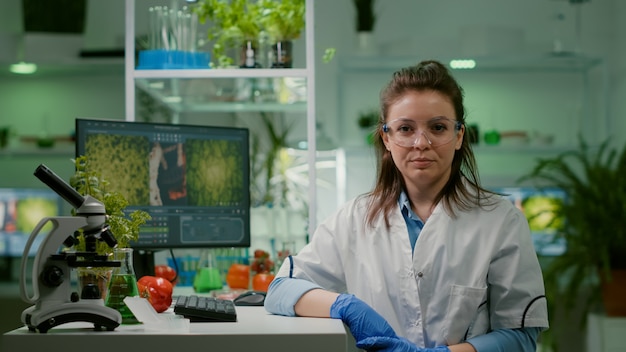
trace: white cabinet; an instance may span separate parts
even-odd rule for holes
[[[624,351],[624,346],[623,337],[626,330],[626,318],[622,317],[608,317],[604,315],[596,314],[591,314],[588,316],[587,327],[587,352],[619,352]]]
[[[305,117],[300,123],[303,139],[307,141],[308,203],[308,229],[315,228],[317,216],[316,158],[315,86],[314,34],[313,30],[314,16],[312,0],[306,0],[306,9],[304,37],[305,47],[305,68],[279,69],[260,68],[256,69],[217,69],[135,70],[135,21],[137,17],[135,0],[126,0],[125,77],[126,103],[126,121],[134,121],[137,114],[135,88],[137,87],[148,92],[155,98],[169,107],[174,114],[175,124],[181,114],[194,114],[200,123],[212,124],[211,117],[223,112],[232,115],[259,112],[274,112],[300,114]],[[199,94],[189,95],[188,92],[197,92],[198,87],[206,88],[208,85],[229,82],[237,89],[237,84],[254,80],[276,80],[283,83],[286,79],[303,82],[305,92],[303,101],[294,103],[281,100],[260,103],[248,102],[216,101]],[[154,90],[154,86],[161,87]]]

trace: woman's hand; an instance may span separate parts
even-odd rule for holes
[[[375,337],[368,337],[357,342],[357,347],[367,351],[390,352],[450,352],[450,349],[446,346],[440,346],[433,348],[422,348],[418,347],[411,342],[404,338],[398,337],[377,336]]]
[[[353,295],[347,294],[340,294],[330,308],[330,317],[341,319],[348,327],[357,342],[369,337],[397,337],[395,332],[385,319],[367,304]]]

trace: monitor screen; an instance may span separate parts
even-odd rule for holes
[[[47,217],[53,217],[61,215],[62,211],[62,199],[54,191],[47,189],[1,188],[0,189],[0,254],[12,257],[22,257],[26,244],[34,229],[41,220]],[[52,227],[52,223],[47,223],[37,234],[28,254],[30,256],[34,256],[40,244]]]
[[[179,248],[212,247],[250,247],[249,130],[244,128],[200,126],[134,122],[114,120],[76,119],[76,156],[87,156],[91,167],[96,169],[110,183],[109,189],[123,194],[129,202],[126,212],[140,209],[148,212],[152,217],[140,230],[139,240],[131,244],[133,248],[151,250]]]
[[[515,206],[522,211],[528,221],[537,254],[545,256],[556,256],[564,253],[566,246],[566,242],[564,238],[557,235],[557,230],[562,223],[563,219],[557,217],[555,212],[561,204],[566,201],[566,192],[558,188],[511,187],[493,189],[494,191],[503,194],[512,201]]]

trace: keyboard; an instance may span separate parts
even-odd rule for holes
[[[219,299],[214,297],[191,295],[183,295],[174,297],[175,301],[173,304],[175,314],[181,315],[193,322],[237,322],[237,315],[234,303],[230,300]]]

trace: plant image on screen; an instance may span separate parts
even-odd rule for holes
[[[189,205],[214,206],[241,203],[244,199],[244,174],[240,168],[242,161],[242,147],[240,142],[228,140],[186,140],[185,145],[185,151],[187,159],[187,178],[188,200]]]
[[[151,145],[147,137],[143,137],[101,134],[93,134],[88,136],[85,147],[85,154],[89,156],[90,164],[101,172],[103,177],[110,182],[109,188],[124,195],[131,205],[149,205],[149,156]]]
[[[58,203],[54,200],[43,198],[27,198],[25,199],[18,200],[16,207],[17,220],[16,221],[17,231],[27,234],[32,232],[36,226],[43,218],[56,216],[59,212]],[[48,223],[43,227],[41,231],[44,232],[51,230],[52,224]]]
[[[556,216],[556,213],[561,205],[562,200],[554,197],[539,195],[535,195],[525,199],[522,204],[524,212],[529,224],[531,231],[540,232],[540,231],[549,232],[554,232],[562,226],[562,219]]]

